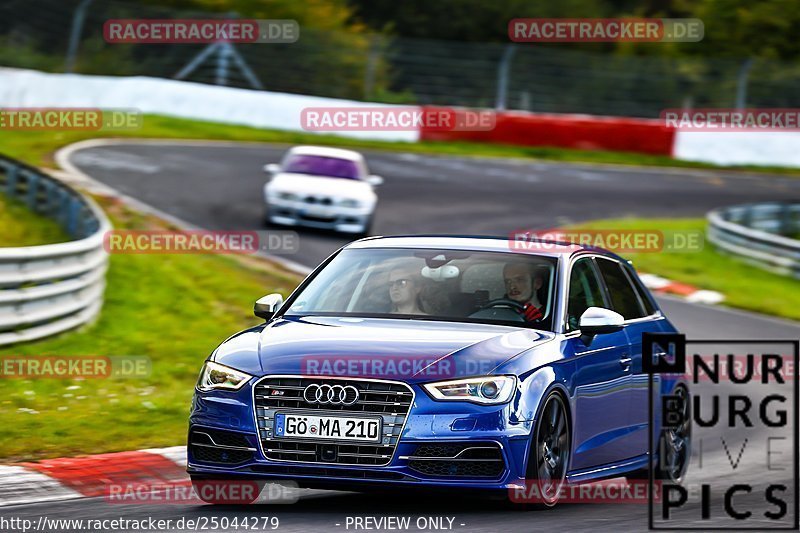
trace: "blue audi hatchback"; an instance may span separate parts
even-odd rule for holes
[[[286,301],[276,293],[257,300],[254,313],[266,322],[233,335],[212,352],[202,369],[193,398],[188,440],[188,471],[195,483],[211,479],[290,480],[304,487],[365,491],[373,487],[416,487],[513,491],[535,484],[544,505],[556,505],[564,485],[646,473],[652,463],[658,476],[679,482],[684,475],[690,451],[690,424],[665,429],[648,424],[648,380],[642,369],[642,333],[676,332],[627,261],[605,250],[551,242],[521,251],[502,238],[435,236],[365,238],[341,248],[311,273]],[[688,386],[682,375],[657,375],[655,394],[683,395],[688,410]],[[660,453],[649,454],[649,431],[653,431]]]

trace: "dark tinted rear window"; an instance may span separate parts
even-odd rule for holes
[[[639,296],[641,301],[645,308],[646,315],[651,315],[656,312],[656,308],[651,299],[649,293],[642,283],[634,273],[632,273],[630,268],[626,268],[626,272],[631,280]]]
[[[619,263],[615,261],[598,258],[597,263],[610,294],[613,310],[620,314],[626,319],[639,318],[645,316],[636,293],[628,278],[621,268],[623,268]]]

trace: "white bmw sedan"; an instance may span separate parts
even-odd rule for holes
[[[299,146],[290,149],[279,164],[268,164],[263,169],[273,177],[264,185],[264,196],[267,208],[266,222],[270,224],[293,226],[299,225],[356,234],[368,234],[372,223],[377,200],[374,188],[384,182],[381,177],[369,174],[364,157],[355,151],[315,146]]]

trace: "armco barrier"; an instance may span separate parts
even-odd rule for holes
[[[611,150],[671,156],[675,130],[667,127],[659,120],[636,119],[579,115],[558,115],[521,112],[499,112],[496,116],[496,128],[485,131],[446,131],[441,128],[421,128],[420,140],[441,141],[465,141],[514,145],[558,147],[589,150]],[[424,107],[426,111],[443,110],[448,108]]]
[[[755,265],[774,272],[800,278],[800,240],[785,235],[800,235],[800,204],[784,203],[764,203],[729,207],[711,211],[707,216],[708,221],[707,236],[710,241],[722,250],[739,257]]]
[[[0,155],[0,191],[8,196],[25,202],[31,210],[56,220],[75,240],[69,242],[29,247],[0,248],[0,345],[29,341],[64,331],[92,320],[98,313],[102,305],[108,257],[103,247],[103,236],[111,227],[104,213],[93,201],[79,192],[36,169]]]

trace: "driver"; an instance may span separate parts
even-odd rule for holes
[[[419,297],[423,286],[421,276],[411,268],[401,268],[394,268],[390,273],[389,282],[389,294],[392,306],[391,313],[410,314],[426,314],[419,306]]]
[[[538,290],[543,286],[543,278],[534,265],[526,262],[507,263],[503,270],[503,275],[507,298],[523,305],[521,313],[527,322],[541,320],[544,315],[544,307],[538,299]]]

